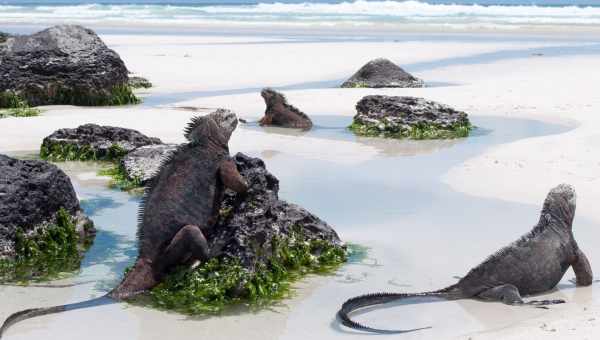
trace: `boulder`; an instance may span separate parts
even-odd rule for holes
[[[130,152],[121,159],[120,165],[128,179],[140,185],[145,185],[157,172],[164,158],[168,156],[171,152],[175,151],[178,145],[176,144],[156,144],[150,145],[142,146]]]
[[[139,147],[149,145],[162,144],[160,139],[147,136],[135,130],[124,128],[108,126],[102,126],[94,124],[87,124],[74,128],[64,128],[56,131],[44,139],[41,147],[40,156],[43,158],[57,161],[66,160],[112,160],[119,159],[129,152]]]
[[[427,139],[466,137],[472,128],[466,113],[452,108],[443,104],[421,98],[404,96],[369,95],[362,98],[356,105],[357,114],[355,115],[350,129],[359,135],[401,138]]]
[[[287,103],[287,101],[284,95],[270,88],[266,88],[261,91],[261,95],[265,101],[266,107],[265,116],[258,122],[262,126],[275,126],[289,128],[311,129],[312,125],[312,122],[308,116],[295,107]]]
[[[53,27],[31,35],[19,35],[0,38],[0,98],[0,105],[7,106],[6,103],[13,101],[15,97],[31,106],[58,104],[87,105],[115,105],[139,102],[128,85],[128,71],[124,63],[116,52],[108,48],[93,31],[80,26],[62,25]]]
[[[400,67],[389,60],[382,58],[378,58],[369,62],[362,67],[351,77],[340,86],[344,88],[391,88],[395,87],[406,88],[413,88],[424,87],[424,82],[408,73]]]
[[[238,169],[249,185],[249,191],[244,195],[239,195],[227,190],[221,206],[221,215],[215,227],[208,237],[212,249],[219,249],[222,256],[234,259],[239,259],[243,267],[251,271],[260,263],[266,264],[272,255],[274,240],[292,237],[296,233],[300,233],[306,241],[315,240],[324,241],[331,245],[341,246],[342,243],[333,228],[316,216],[297,205],[280,200],[278,196],[279,182],[277,178],[267,171],[264,162],[258,158],[253,158],[238,152],[234,157]]]
[[[80,243],[87,241],[96,234],[93,224],[82,212],[77,197],[70,180],[64,172],[54,165],[43,161],[29,160],[19,160],[0,154],[0,259],[11,259],[17,256],[16,242],[19,234],[27,238],[33,238],[40,235],[57,223],[57,215],[62,209],[72,218]]]

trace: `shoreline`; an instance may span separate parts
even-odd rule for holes
[[[352,41],[372,40],[379,41],[410,38],[435,37],[441,40],[451,38],[467,38],[488,40],[517,39],[538,40],[542,39],[563,40],[597,40],[600,36],[600,25],[538,25],[510,28],[496,28],[474,27],[454,28],[443,25],[433,26],[407,24],[395,25],[370,25],[364,26],[342,25],[316,25],[310,24],[299,26],[271,23],[262,25],[244,24],[233,23],[229,24],[216,23],[210,24],[155,24],[126,22],[104,23],[81,22],[73,21],[67,23],[81,25],[91,28],[100,35],[122,35],[155,36],[174,35],[178,36],[229,37],[250,37],[264,39],[306,39],[326,42],[335,41],[340,39]],[[10,22],[4,22],[2,30],[8,33],[29,34],[57,24],[52,22],[37,24]]]

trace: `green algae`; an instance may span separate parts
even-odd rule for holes
[[[118,144],[112,144],[104,154],[100,154],[89,145],[78,146],[78,145],[65,142],[55,143],[50,145],[42,144],[40,151],[40,156],[42,159],[56,162],[67,161],[96,161],[100,160],[109,161],[117,161],[127,154],[126,150]]]
[[[142,179],[138,177],[134,176],[133,178],[128,177],[122,165],[117,163],[114,163],[109,167],[98,171],[98,175],[103,176],[107,176],[111,178],[109,186],[116,188],[123,191],[137,191],[135,190],[143,188]]]
[[[63,277],[71,274],[80,268],[83,251],[91,246],[92,240],[80,240],[74,220],[65,209],[61,208],[56,214],[54,222],[47,226],[40,228],[34,233],[28,234],[19,229],[15,238],[15,257],[0,259],[0,282],[46,281]]]
[[[307,240],[298,232],[286,238],[272,239],[269,260],[256,263],[253,270],[246,269],[237,259],[225,258],[214,258],[191,270],[182,268],[177,270],[151,291],[149,304],[156,308],[170,310],[189,315],[219,314],[229,307],[241,305],[254,309],[270,306],[293,295],[292,284],[309,274],[320,274],[325,275],[333,273],[348,260],[349,253],[348,248],[322,240]]]
[[[4,108],[6,110],[0,110],[0,118],[13,117],[29,117],[36,116],[40,115],[41,111],[39,109],[30,107],[27,102],[27,101],[22,98],[16,94],[10,91],[5,91],[0,93],[0,108]]]
[[[402,139],[424,140],[427,139],[451,139],[468,137],[474,127],[468,122],[466,123],[456,124],[448,128],[435,125],[422,123],[411,127],[407,129],[403,129],[399,127],[384,126],[383,130],[375,124],[365,124],[358,122],[355,120],[348,128],[357,135],[368,137],[380,137]]]

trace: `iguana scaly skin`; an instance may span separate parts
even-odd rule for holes
[[[575,272],[577,285],[586,286],[592,283],[593,277],[590,265],[585,255],[579,248],[573,236],[572,227],[576,205],[576,194],[571,186],[563,184],[551,190],[544,203],[539,222],[531,231],[516,241],[495,253],[473,269],[454,285],[437,291],[420,293],[378,293],[365,295],[353,298],[345,302],[338,313],[338,317],[345,326],[359,330],[380,333],[404,333],[424,329],[430,327],[402,330],[381,330],[362,325],[350,319],[349,314],[358,309],[406,298],[431,296],[449,300],[465,299],[469,298],[502,302],[506,304],[541,306],[565,302],[561,300],[548,300],[524,302],[521,296],[547,292],[557,285],[570,266]]]
[[[87,307],[94,304],[104,303],[108,300],[117,301],[129,298],[146,291],[157,285],[172,268],[196,260],[206,261],[211,255],[203,230],[210,228],[215,224],[225,188],[229,188],[239,193],[247,191],[247,185],[229,154],[228,141],[237,124],[237,119],[234,113],[220,109],[208,115],[192,119],[185,132],[188,143],[181,146],[164,161],[158,173],[146,189],[146,193],[140,207],[138,232],[139,254],[134,266],[119,285],[104,297],[76,304],[26,310],[11,315],[5,322],[0,330],[0,338],[5,330],[15,323],[32,317]]]

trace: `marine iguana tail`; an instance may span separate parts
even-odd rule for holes
[[[144,197],[140,206],[138,232],[139,255],[133,267],[118,286],[105,296],[84,302],[53,307],[29,309],[11,315],[0,328],[0,335],[17,322],[34,317],[93,306],[99,303],[112,303],[130,298],[149,290],[159,283],[171,269],[194,260],[206,260],[213,255],[204,236],[203,230],[212,228],[217,219],[225,187],[240,193],[247,191],[247,184],[239,173],[235,164],[229,155],[228,142],[232,133],[237,125],[237,117],[232,111],[220,109],[208,115],[194,118],[183,133],[190,143],[182,145],[166,159],[155,177],[147,187]]]
[[[384,330],[368,327],[350,319],[350,313],[365,307],[377,305],[412,297],[437,297],[445,300],[474,299],[502,302],[511,305],[527,305],[543,308],[547,305],[564,303],[564,300],[545,300],[524,302],[520,296],[547,292],[557,285],[568,268],[572,267],[576,276],[576,283],[580,286],[591,285],[593,278],[591,267],[584,253],[579,249],[572,232],[572,225],[575,214],[576,196],[574,189],[569,185],[561,184],[550,191],[544,203],[539,222],[529,233],[490,256],[482,263],[474,268],[454,285],[437,291],[420,293],[378,293],[359,296],[346,301],[337,314],[342,324],[350,328],[370,332],[386,334],[411,332],[431,328],[426,327],[402,330]]]

